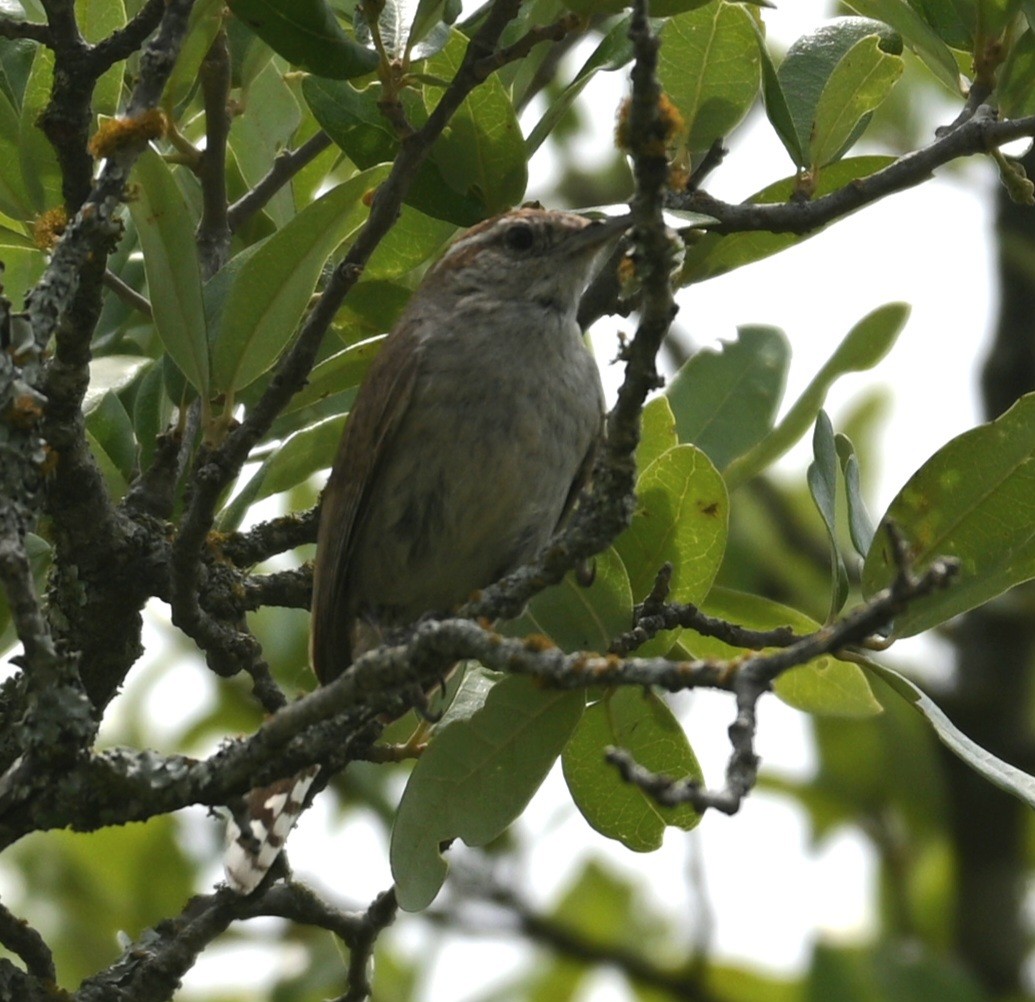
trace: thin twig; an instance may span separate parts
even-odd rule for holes
[[[266,205],[274,195],[288,183],[317,156],[332,145],[332,139],[321,129],[295,149],[280,152],[274,159],[269,171],[254,187],[229,207],[227,214],[227,220],[231,233],[235,232]]]

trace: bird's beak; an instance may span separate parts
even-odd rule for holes
[[[609,217],[598,220],[592,220],[586,227],[575,234],[572,241],[573,247],[587,250],[599,248],[623,233],[631,226],[632,220],[631,213],[616,217]]]

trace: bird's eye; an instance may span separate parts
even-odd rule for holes
[[[506,232],[504,239],[507,249],[517,252],[524,252],[530,250],[534,245],[535,237],[531,227],[523,223],[511,226]]]

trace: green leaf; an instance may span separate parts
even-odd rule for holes
[[[447,864],[440,854],[440,844],[458,837],[471,846],[483,846],[497,837],[520,815],[554,763],[583,712],[583,692],[543,691],[529,679],[510,675],[492,689],[483,708],[465,720],[457,721],[437,732],[411,774],[393,825],[390,858],[398,902],[405,911],[418,911],[432,903],[447,875]]]
[[[630,18],[623,18],[614,24],[569,83],[557,96],[552,98],[546,111],[530,132],[526,141],[526,153],[530,157],[553,131],[556,125],[571,107],[577,97],[598,72],[608,72],[616,70],[628,64],[632,57],[632,44],[628,36]]]
[[[370,73],[378,66],[378,54],[361,46],[344,32],[325,0],[228,0],[233,13],[250,27],[252,31],[289,62],[317,75],[334,79],[346,79]]]
[[[75,0],[75,11],[76,21],[84,40],[91,45],[97,44],[125,26],[127,21],[125,8],[122,0]],[[91,103],[94,115],[114,116],[119,109],[125,66],[117,62],[100,77],[95,86]]]
[[[447,186],[462,197],[477,200],[484,208],[484,215],[492,215],[519,203],[524,195],[528,179],[525,143],[513,104],[498,76],[492,75],[471,92],[450,120],[449,125],[432,148],[431,157]],[[452,80],[459,71],[467,49],[467,39],[457,31],[453,31],[450,43],[438,54],[425,62],[426,72],[434,77]],[[443,88],[430,84],[424,84],[424,102],[429,111],[439,102]]]
[[[663,453],[677,445],[676,421],[669,400],[666,396],[657,396],[645,406],[641,415],[640,439],[635,454],[636,470],[640,473]]]
[[[783,392],[790,359],[790,345],[783,332],[774,327],[747,325],[738,328],[735,342],[722,342],[717,349],[706,348],[696,352],[677,374],[665,391],[674,411],[680,441],[692,443],[704,451],[719,470],[727,467],[731,461],[756,445],[772,428]]]
[[[31,533],[26,533],[24,543],[37,595],[42,594],[46,586],[46,579],[51,563],[51,546],[42,538]],[[9,607],[4,589],[0,589],[0,652],[6,652],[19,640],[11,620]]]
[[[832,620],[841,609],[847,599],[849,587],[846,568],[838,547],[836,527],[838,459],[831,422],[825,412],[821,410],[817,417],[813,439],[813,460],[807,469],[807,481],[811,495],[822,518],[827,532],[831,553],[831,576],[832,580],[831,599],[828,621]]]
[[[784,250],[822,231],[822,227],[806,234],[772,233],[762,231],[735,233],[727,235],[707,234],[687,249],[679,284],[684,285],[716,277]],[[894,157],[867,156],[836,161],[828,166],[819,174],[814,196],[819,197],[836,191],[893,163]],[[782,204],[791,199],[796,191],[797,177],[793,176],[776,182],[752,196],[747,202],[754,204]]]
[[[835,436],[835,445],[841,466],[844,481],[850,538],[859,555],[864,557],[869,552],[875,533],[873,524],[862,495],[859,463],[852,441],[846,436],[840,433]]]
[[[20,126],[18,112],[6,94],[0,91],[0,162],[6,165],[0,173],[0,210],[13,219],[18,220],[28,219],[33,213],[33,205],[21,170],[13,165],[19,164]]]
[[[909,0],[910,5],[949,47],[965,51],[972,51],[974,42],[974,32],[977,25],[977,0]],[[989,0],[980,0],[990,6]]]
[[[637,762],[652,771],[677,779],[691,779],[703,783],[703,773],[683,730],[666,704],[653,692],[623,687],[588,707],[561,756],[565,779],[577,807],[591,826],[605,836],[617,840],[633,851],[648,852],[660,848],[666,826],[690,830],[700,822],[700,817],[688,804],[673,808],[661,807],[654,798],[634,785],[624,782],[616,769],[603,757],[607,746],[620,747],[631,753]]]
[[[800,168],[818,167],[835,157],[850,137],[863,114],[875,107],[872,91],[881,91],[889,68],[883,62],[884,58],[901,63],[896,54],[902,44],[884,24],[867,18],[841,17],[832,20],[799,39],[792,46],[775,74],[793,125],[795,143],[784,142],[793,161]],[[840,117],[842,110],[851,110],[850,123]],[[841,109],[837,101],[849,101],[848,109]],[[861,49],[855,48],[866,39],[874,39]],[[871,78],[881,86],[867,86]],[[827,159],[817,159],[821,152]]]
[[[1028,28],[1014,42],[1000,71],[996,91],[1000,112],[1006,118],[1023,117],[1035,113],[1035,32]]]
[[[960,71],[953,54],[945,43],[905,0],[846,0],[846,5],[861,15],[887,24],[901,35],[906,45],[917,55],[939,80],[955,95],[960,94]]]
[[[503,632],[511,636],[522,636],[532,632],[544,634],[561,649],[569,652],[579,650],[606,651],[615,636],[631,627],[633,600],[628,577],[624,564],[613,547],[594,557],[594,580],[588,589],[577,582],[574,574],[568,574],[561,583],[545,590],[535,597],[521,617],[503,626]]]
[[[763,99],[767,117],[795,164],[805,161],[805,155],[800,143],[791,111],[781,85],[777,70],[766,43],[766,38],[761,26],[756,23],[756,35],[759,46],[762,70]]]
[[[201,276],[194,237],[194,219],[169,168],[153,148],[147,148],[137,161],[134,174],[139,185],[138,196],[129,206],[143,252],[145,269],[156,331],[170,357],[203,398],[208,398],[210,377],[207,328],[203,305]]]
[[[910,636],[976,606],[1035,575],[1035,392],[1024,396],[998,419],[963,433],[946,444],[914,474],[893,501],[880,522],[893,521],[907,539],[914,568],[921,571],[939,556],[954,556],[960,561],[960,573],[951,587],[915,601],[895,621],[895,636]],[[886,538],[879,532],[866,560],[863,576],[864,594],[871,595],[889,583],[896,575]]]
[[[128,489],[128,481],[119,468],[118,462],[107,452],[105,448],[88,429],[85,434],[89,448],[105,482],[106,489],[110,497],[117,500],[123,497]]]
[[[331,464],[347,415],[339,414],[320,421],[289,436],[258,469],[227,506],[219,520],[220,531],[234,532],[240,525],[249,508],[258,501],[294,487],[319,470],[327,467]]]
[[[164,384],[163,365],[157,360],[152,362],[142,375],[134,396],[132,417],[134,430],[140,449],[139,467],[143,470],[148,469],[153,461],[158,435],[165,430],[171,418],[172,404],[165,392]]]
[[[682,141],[691,155],[704,153],[717,140],[729,133],[744,117],[754,102],[760,86],[761,64],[753,17],[741,6],[721,0],[669,19],[660,31],[661,46],[658,69],[661,85],[678,109],[684,121],[685,131]]]
[[[83,400],[82,407],[84,415],[89,415],[96,409],[109,391],[117,393],[132,383],[142,369],[153,364],[153,360],[145,356],[129,355],[110,355],[93,358],[89,364],[89,385]]]
[[[381,241],[371,256],[363,272],[364,281],[398,279],[431,259],[456,232],[454,225],[423,213],[409,206],[404,206],[400,215],[390,231]]]
[[[288,414],[313,405],[335,394],[358,387],[384,342],[384,334],[376,337],[363,340],[331,356],[314,366],[306,386],[293,397],[283,413]]]
[[[228,294],[219,325],[219,334],[213,346],[212,371],[213,385],[223,393],[243,388],[271,368],[294,333],[328,257],[360,224],[368,211],[362,197],[387,177],[389,165],[382,165],[349,178],[311,204],[265,242],[242,266]]]
[[[822,943],[817,944],[802,997],[806,1002],[825,1002],[834,998],[840,1002],[984,1002],[986,995],[956,961],[927,953],[920,942],[910,949],[903,949],[901,944],[889,942],[873,948],[848,948]]]
[[[373,84],[360,91],[347,82],[307,76],[302,85],[302,93],[317,122],[356,166],[363,170],[393,160],[398,151],[398,143],[377,105],[381,95],[380,84]],[[460,194],[448,185],[439,166],[433,158],[425,161],[417,171],[406,197],[407,203],[436,218],[469,227],[484,218],[485,209],[476,197]],[[410,109],[413,127],[418,127],[427,117],[421,104],[418,109]]]
[[[0,254],[0,261],[3,265],[2,278],[3,294],[14,304],[20,304],[39,281],[45,271],[47,263],[47,256],[35,247],[26,248],[20,247],[5,247]]]
[[[831,357],[816,375],[799,398],[772,432],[749,451],[732,462],[725,472],[726,483],[731,491],[773,463],[801,438],[812,424],[824,402],[828,390],[838,378],[846,373],[864,371],[876,365],[890,349],[902,329],[909,314],[909,307],[902,303],[890,303],[877,308],[854,325]]]
[[[176,61],[163,95],[163,103],[174,108],[180,105],[198,84],[200,67],[223,23],[224,0],[196,0],[191,9],[187,35],[176,57]]]
[[[132,423],[126,409],[115,393],[109,390],[102,395],[101,399],[92,409],[86,420],[86,427],[92,439],[103,451],[118,471],[123,484],[128,484],[134,475],[136,462],[136,443]]]
[[[666,451],[646,468],[637,480],[637,510],[628,528],[614,544],[627,570],[634,601],[641,601],[647,596],[662,565],[669,561],[673,567],[670,595],[672,601],[698,603],[707,595],[723,558],[728,527],[729,502],[722,478],[702,451],[690,445],[680,445]]]
[[[871,114],[887,97],[904,70],[900,55],[887,53],[883,47],[885,43],[879,36],[870,36],[859,41],[841,59],[828,79],[816,108],[809,148],[811,165],[816,169],[841,157],[854,142]]]
[[[827,654],[782,673],[774,683],[774,692],[785,703],[804,712],[837,717],[868,717],[880,713],[882,709],[871,689],[865,673],[857,664]],[[709,614],[755,630],[770,630],[787,626],[799,634],[813,633],[821,627],[819,623],[799,611],[760,596],[718,587],[712,589],[702,609]],[[714,638],[701,636],[690,630],[683,630],[679,636],[679,645],[696,656],[728,659],[746,653],[743,649],[732,647]]]
[[[271,61],[257,74],[241,97],[243,113],[235,115],[231,120],[229,147],[245,185],[250,189],[266,176],[275,157],[289,145],[301,121],[302,112],[278,65]],[[296,213],[290,185],[285,185],[263,206],[263,212],[279,227],[285,226]]]
[[[38,45],[24,92],[19,125],[18,158],[21,168],[21,176],[33,210],[40,212],[62,205],[61,174],[54,149],[40,128],[40,117],[49,102],[53,82],[54,56],[49,48]],[[6,169],[10,171],[13,166],[9,163]]]
[[[994,785],[1018,798],[1030,806],[1035,807],[1035,777],[999,759],[990,752],[978,745],[955,727],[941,709],[919,688],[899,673],[885,666],[868,662],[868,668],[876,674],[930,723],[940,741],[963,762]]]

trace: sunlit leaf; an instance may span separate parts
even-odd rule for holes
[[[960,91],[960,74],[958,65],[947,45],[905,0],[846,0],[846,5],[860,15],[886,23],[901,35],[906,45],[919,57],[938,79],[956,96]]]
[[[677,445],[676,420],[667,396],[657,396],[645,406],[641,415],[640,439],[635,456],[637,472],[641,473],[656,459],[663,453]]]
[[[679,445],[665,452],[642,472],[637,481],[637,510],[628,529],[616,540],[615,547],[628,572],[634,601],[640,602],[647,596],[661,566],[669,562],[673,567],[670,596],[674,602],[700,602],[708,592],[724,555],[728,521],[728,499],[722,478],[702,451],[690,445]]]
[[[748,112],[758,93],[761,76],[760,59],[753,18],[742,6],[720,0],[668,19],[660,32],[659,76],[662,87],[677,107],[684,121],[685,132],[681,140],[691,154],[702,153],[733,129]]]
[[[579,810],[594,829],[635,851],[646,852],[660,848],[665,828],[671,825],[689,831],[701,818],[688,804],[673,808],[661,807],[653,797],[622,779],[617,769],[606,761],[604,754],[608,745],[626,749],[641,766],[671,778],[703,781],[703,773],[683,730],[664,701],[652,692],[623,687],[588,707],[562,754],[565,781]]]
[[[853,136],[863,116],[879,104],[901,71],[901,40],[883,23],[866,18],[840,17],[826,23],[794,42],[777,71],[776,81],[782,93],[794,132],[794,143],[782,135],[789,153],[798,167],[809,168],[819,167],[836,158]]]

